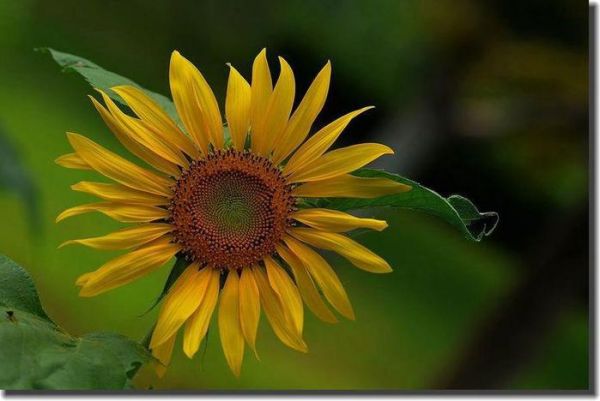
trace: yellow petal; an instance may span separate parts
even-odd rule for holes
[[[78,286],[82,286],[92,277],[94,272],[88,272],[78,277],[75,283],[77,287]]]
[[[136,143],[142,145],[144,149],[156,155],[160,159],[164,160],[187,169],[189,165],[186,158],[178,148],[163,137],[163,134],[157,134],[156,128],[152,128],[150,124],[142,120],[127,115],[103,92],[99,90],[113,118],[113,123],[122,136],[126,136]],[[125,95],[120,90],[119,92],[123,96]]]
[[[387,273],[393,271],[388,263],[383,259],[365,247],[345,236],[340,234],[320,231],[309,228],[292,228],[287,231],[298,239],[315,247],[336,252],[347,259],[356,266],[364,270],[374,273]]]
[[[227,120],[231,135],[232,142],[235,149],[239,150],[243,150],[245,144],[250,122],[251,89],[248,83],[233,66],[229,65],[230,71],[227,89],[225,110]]]
[[[163,109],[151,98],[138,88],[128,85],[124,85],[111,88],[117,94],[124,99],[128,106],[144,121],[153,127],[157,136],[166,144],[173,144],[177,149],[182,151],[193,158],[197,158],[201,155],[190,139],[179,129],[175,123]]]
[[[222,149],[224,142],[222,120],[216,99],[210,87],[202,75],[195,66],[178,52],[174,51],[171,56],[170,73],[170,83],[173,99],[178,113],[187,130],[192,136],[205,154],[207,154],[209,140],[218,149]]]
[[[344,232],[360,228],[366,228],[381,231],[388,226],[386,221],[367,218],[358,218],[347,213],[335,210],[316,208],[299,209],[292,213],[290,217],[313,228],[323,231],[334,232]]]
[[[59,247],[71,244],[79,244],[98,249],[111,250],[128,249],[142,245],[157,239],[173,230],[173,226],[169,224],[145,224],[132,227],[128,227],[104,236],[82,239],[70,240],[63,243]]]
[[[76,169],[91,170],[92,168],[80,157],[75,153],[70,153],[61,156],[55,159],[55,163],[63,167],[67,168]]]
[[[89,96],[94,106],[107,126],[114,134],[123,146],[131,153],[155,168],[169,175],[176,177],[180,176],[180,170],[176,164],[160,156],[156,152],[140,139],[136,132],[131,130],[118,118],[114,117],[112,113],[103,106],[93,97]],[[122,114],[120,110],[104,92],[98,90],[107,105],[116,110],[117,112]]]
[[[254,148],[256,143],[264,142],[265,138],[259,138],[256,129],[260,130],[268,108],[270,99],[273,91],[272,80],[266,56],[266,49],[263,49],[257,56],[254,61],[252,69],[251,96],[251,104],[250,119],[252,134],[252,148]]]
[[[157,206],[160,205],[169,205],[169,199],[165,197],[144,192],[129,188],[120,184],[101,183],[82,181],[71,186],[71,189],[90,194],[102,199],[119,203],[138,203]]]
[[[298,170],[289,175],[289,182],[301,182],[325,180],[354,171],[360,168],[383,155],[395,153],[389,147],[381,144],[371,143],[364,143],[334,150],[327,153],[322,156],[309,165],[305,165]]]
[[[259,290],[262,308],[275,334],[284,344],[293,349],[303,352],[308,352],[308,347],[296,330],[285,317],[280,301],[277,295],[271,287],[264,271],[260,268],[256,266],[252,268],[255,280]]]
[[[164,301],[159,314],[156,326],[154,330],[150,344],[151,349],[163,343],[173,336],[199,306],[205,293],[211,278],[213,269],[209,268],[199,269],[198,265],[193,263],[179,276],[165,297]]]
[[[228,274],[221,296],[218,314],[218,321],[221,344],[228,364],[235,376],[239,377],[244,353],[244,338],[240,324],[239,303],[239,280],[237,271],[231,270]]]
[[[252,269],[248,268],[244,268],[240,277],[239,288],[240,292],[239,297],[240,323],[243,335],[247,343],[258,357],[256,349],[256,338],[260,315],[260,303],[259,292]]]
[[[176,51],[172,53],[170,61],[169,80],[172,97],[178,114],[182,121],[187,131],[204,154],[208,154],[209,150],[210,135],[206,128],[205,124],[192,84],[193,79],[191,69],[187,65],[189,62]]]
[[[273,163],[278,164],[283,161],[286,157],[302,143],[308,134],[317,116],[322,109],[326,99],[329,87],[331,74],[331,64],[329,60],[316,77],[297,108],[292,115],[283,134],[277,140],[273,155]]]
[[[299,197],[337,197],[360,198],[374,198],[408,191],[412,188],[407,185],[399,183],[389,179],[381,178],[376,178],[358,177],[346,174],[326,180],[305,183],[300,185],[292,190],[292,195]]]
[[[71,144],[79,156],[94,169],[104,175],[128,187],[159,195],[170,196],[171,192],[170,188],[172,181],[164,177],[159,176],[130,162],[111,152],[83,136],[69,132],[67,135]]]
[[[166,372],[167,368],[170,363],[176,338],[176,335],[174,335],[162,344],[152,349],[152,355],[158,360],[154,364],[155,371],[159,377],[163,377]]]
[[[258,121],[256,125],[253,125],[253,137],[252,148],[254,152],[265,156],[270,154],[276,140],[284,132],[293,105],[295,92],[295,82],[293,72],[290,66],[283,58],[279,57],[281,71],[277,82],[268,103],[265,114],[262,119]]]
[[[285,316],[289,319],[299,336],[302,336],[303,324],[303,307],[300,293],[288,274],[270,257],[266,257],[264,261],[269,282],[274,291],[279,297]]]
[[[285,236],[284,240],[286,244],[290,249],[302,262],[321,289],[325,297],[338,312],[349,319],[355,320],[354,313],[350,302],[344,288],[336,274],[328,263],[316,252],[309,247],[289,236]]]
[[[373,106],[368,106],[347,114],[335,120],[320,130],[305,142],[290,158],[284,169],[284,174],[291,174],[300,168],[311,164],[328,150],[351,121],[354,118],[365,111],[373,108]]]
[[[86,204],[70,208],[62,212],[56,219],[57,223],[67,218],[85,213],[97,211],[102,213],[120,222],[135,223],[149,222],[157,220],[165,219],[169,217],[169,212],[165,209],[157,207],[139,204],[122,204],[109,202],[94,203]]]
[[[317,317],[326,322],[332,323],[336,323],[337,319],[323,301],[306,268],[302,263],[293,253],[283,246],[277,245],[277,253],[282,257],[291,268],[293,272],[299,290],[305,303]]]
[[[175,255],[181,248],[178,244],[171,243],[169,238],[162,238],[139,249],[120,256],[108,262],[95,271],[90,274],[85,281],[80,291],[80,296],[89,297],[99,294],[128,283],[147,274],[163,265]]]
[[[216,269],[212,269],[210,280],[208,286],[200,304],[196,310],[189,318],[186,322],[184,332],[183,347],[184,353],[191,359],[199,348],[201,343],[207,332],[213,312],[217,302],[219,290],[220,271]]]

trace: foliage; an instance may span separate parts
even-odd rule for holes
[[[130,381],[141,365],[151,359],[149,352],[141,345],[119,334],[102,332],[88,334],[81,337],[75,337],[68,334],[49,318],[43,309],[31,277],[24,269],[5,256],[0,255],[0,342],[5,345],[0,348],[0,388],[13,390],[18,389],[58,389],[62,390],[81,389],[122,389],[131,387]]]
[[[387,178],[411,186],[411,191],[381,197],[373,199],[344,199],[340,198],[336,199],[325,198],[315,200],[314,205],[321,207],[325,207],[338,210],[348,210],[378,207],[392,207],[412,209],[422,211],[440,218],[452,225],[464,234],[469,239],[479,241],[485,236],[489,236],[495,229],[499,220],[497,212],[480,212],[470,200],[459,195],[455,195],[445,198],[434,191],[421,185],[416,182],[392,173],[381,170],[363,168],[352,174],[361,177],[370,177]]]
[[[113,100],[118,101],[124,105],[126,104],[111,88],[116,86],[125,85],[131,85],[141,89],[161,106],[169,115],[173,120],[178,122],[179,120],[174,104],[166,97],[143,88],[133,81],[115,73],[106,70],[94,63],[84,58],[70,54],[61,52],[50,48],[39,48],[38,51],[49,53],[56,62],[62,67],[64,72],[75,72],[83,76],[88,83],[93,87],[105,91]]]

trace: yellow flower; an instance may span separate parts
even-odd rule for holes
[[[303,338],[303,301],[314,314],[326,322],[338,321],[321,296],[345,318],[355,319],[352,307],[337,274],[312,247],[335,251],[363,270],[382,274],[392,270],[385,260],[341,233],[362,227],[381,231],[388,226],[385,221],[355,217],[344,212],[319,208],[300,208],[299,198],[328,197],[371,198],[409,190],[405,185],[381,178],[360,178],[349,174],[380,156],[393,153],[388,146],[370,143],[328,150],[352,119],[371,107],[365,107],[338,118],[306,139],[328,93],[331,71],[330,62],[323,67],[292,114],[296,84],[289,64],[281,57],[279,78],[273,87],[265,49],[254,60],[251,85],[231,65],[224,109],[231,140],[226,142],[222,119],[216,98],[200,72],[175,50],[170,61],[170,88],[181,126],[140,89],[129,85],[110,88],[124,100],[136,116],[127,115],[101,90],[105,106],[90,98],[105,122],[125,148],[154,169],[138,166],[77,133],[66,134],[75,152],[57,158],[57,163],[67,168],[93,169],[115,183],[80,182],[71,188],[94,195],[103,201],[70,208],[59,215],[56,220],[96,210],[118,221],[136,224],[105,236],[67,241],[99,249],[128,249],[127,253],[78,278],[81,296],[93,296],[130,282],[164,265],[176,255],[190,262],[165,296],[149,347],[160,361],[159,374],[168,366],[178,330],[183,328],[183,350],[188,357],[193,357],[206,333],[215,308],[223,351],[231,370],[239,376],[246,343],[256,353],[257,328],[262,310],[278,338],[286,345],[303,353],[308,350]]]

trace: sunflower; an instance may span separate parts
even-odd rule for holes
[[[226,361],[236,377],[240,372],[246,343],[256,354],[257,328],[262,310],[277,337],[286,345],[301,352],[308,352],[303,336],[303,303],[321,320],[332,323],[337,321],[331,307],[348,319],[354,319],[353,309],[341,282],[331,266],[314,248],[336,252],[359,268],[378,274],[392,271],[386,261],[342,233],[359,228],[381,231],[387,227],[386,221],[356,217],[341,211],[310,207],[309,198],[345,197],[372,198],[405,191],[411,188],[387,179],[357,177],[349,174],[381,156],[394,153],[387,145],[369,143],[328,150],[352,119],[372,107],[365,107],[342,116],[306,139],[326,99],[332,70],[329,62],[321,69],[294,112],[295,82],[293,70],[280,56],[280,75],[273,86],[265,49],[254,59],[251,84],[230,64],[225,107],[228,132],[227,136],[219,106],[209,85],[196,67],[176,51],[171,54],[169,75],[171,94],[180,121],[175,121],[150,97],[137,87],[124,85],[110,88],[132,111],[131,115],[122,111],[104,91],[98,89],[104,104],[89,96],[104,121],[124,147],[148,166],[140,167],[79,134],[66,133],[74,152],[56,159],[62,167],[94,170],[115,182],[107,183],[82,181],[71,188],[98,197],[101,201],[69,208],[57,217],[57,221],[87,212],[98,211],[118,221],[135,224],[104,236],[66,241],[100,249],[129,251],[77,279],[81,297],[90,297],[129,283],[159,268],[175,257],[188,264],[164,297],[149,347],[160,362],[156,368],[161,375],[170,361],[178,331],[183,328],[183,350],[190,359],[198,350],[216,310],[220,338]]]

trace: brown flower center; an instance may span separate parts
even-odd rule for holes
[[[203,159],[192,162],[189,168],[181,176],[176,183],[170,206],[171,222],[174,226],[174,239],[181,244],[186,255],[200,264],[223,268],[236,269],[250,266],[273,252],[276,244],[280,241],[290,221],[289,215],[294,205],[294,199],[291,195],[291,189],[277,168],[267,159],[244,151],[229,150],[216,152]]]

